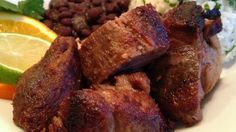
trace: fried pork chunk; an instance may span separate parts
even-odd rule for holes
[[[99,83],[118,72],[128,69],[134,69],[142,66],[154,59],[165,53],[168,47],[168,42],[169,42],[167,34],[158,14],[155,10],[155,8],[150,5],[139,7],[124,14],[112,21],[109,21],[94,32],[87,38],[82,42],[82,46],[80,51],[80,55],[83,72],[86,77],[93,83]]]
[[[16,88],[16,92],[15,96],[13,100],[13,109],[14,107],[13,115],[14,115],[13,119],[16,124],[21,127],[26,131],[41,131],[47,129],[47,125],[51,122],[52,117],[57,113],[60,104],[64,98],[66,96],[74,89],[79,88],[80,80],[80,67],[79,63],[77,45],[74,39],[69,37],[60,37],[55,40],[50,48],[40,62],[36,64],[25,72],[23,74],[17,84]]]
[[[196,123],[202,119],[202,116],[200,107],[201,101],[206,94],[211,91],[219,79],[222,67],[220,48],[219,42],[216,34],[222,29],[222,25],[220,19],[208,21],[205,21],[203,15],[204,13],[201,6],[197,6],[195,2],[186,2],[163,15],[163,22],[168,32],[170,39],[170,47],[165,55],[161,58],[155,61],[150,68],[149,71],[153,80],[153,90],[160,106],[169,117],[185,124],[191,125]]]
[[[95,85],[90,89],[85,89],[72,92],[69,96],[65,98],[61,105],[58,115],[54,117],[55,122],[50,125],[49,130],[53,131],[62,130],[66,128],[68,132],[165,132],[172,131],[167,126],[165,121],[158,107],[148,94],[146,90],[150,88],[150,81],[144,73],[135,73],[130,75],[123,75],[116,77],[116,81],[115,86],[107,84],[99,85]]]

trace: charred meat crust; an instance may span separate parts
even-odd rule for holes
[[[127,85],[128,82],[133,83],[129,78],[133,74],[123,75],[115,77],[118,78],[116,83],[114,86],[106,84],[102,85],[94,85],[92,89],[85,89],[77,91],[73,91],[70,96],[66,97],[62,103],[56,119],[61,119],[68,131],[73,132],[81,131],[82,132],[87,132],[102,131],[106,132],[110,131],[119,132],[128,132],[132,131],[139,132],[147,131],[164,132],[170,132],[171,130],[167,125],[158,107],[155,103],[147,93],[143,91],[138,91],[133,89],[132,86],[133,85]],[[133,75],[143,76],[143,79],[138,83],[146,82],[147,78],[144,73],[134,73]],[[126,81],[127,83],[121,83]]]
[[[168,28],[174,26],[172,27],[178,28],[178,27],[182,28],[185,27],[192,29],[190,30],[195,30],[197,29],[202,30],[204,26],[204,20],[202,7],[197,5],[196,2],[186,2],[173,9],[168,11],[168,13],[164,14],[163,17],[164,21],[168,22]],[[167,26],[166,24],[165,26]]]
[[[14,122],[27,131],[72,132],[83,131],[87,132],[98,131],[116,131],[121,132],[138,131],[151,131],[166,132],[173,131],[160,111],[158,106],[149,95],[151,82],[152,86],[152,92],[166,115],[172,119],[191,125],[200,121],[202,117],[200,107],[201,101],[205,94],[211,91],[218,80],[222,69],[220,54],[220,47],[219,42],[215,34],[221,30],[222,26],[220,19],[205,21],[203,16],[201,7],[197,6],[195,2],[186,2],[170,11],[164,15],[162,21],[153,7],[150,5],[139,7],[124,14],[119,18],[108,22],[89,37],[82,41],[82,48],[78,51],[76,42],[73,38],[67,37],[60,37],[56,39],[42,60],[24,73],[17,84],[16,94],[13,100],[14,113]],[[154,59],[158,58],[160,55],[164,55],[152,63],[148,71],[152,80],[150,81],[146,74],[141,72],[129,74],[121,74],[124,70],[140,68]],[[84,76],[92,82],[90,89],[80,89],[81,85],[81,78],[80,59]],[[114,82],[110,80],[105,80],[109,77],[113,78]],[[81,86],[88,86],[83,81]]]
[[[77,48],[77,45],[73,38],[67,37],[58,37],[54,42],[44,57],[40,62],[29,69],[23,74],[17,84],[16,89],[16,95],[14,96],[13,103],[14,110],[13,113],[14,117],[13,118],[15,123],[23,128],[27,131],[39,131],[43,130],[45,126],[49,123],[51,119],[58,110],[59,105],[65,96],[69,94],[71,90],[79,88],[80,80],[80,67]]]
[[[164,111],[166,115],[172,119],[176,121],[176,120],[185,124],[193,124],[201,120],[202,116],[200,108],[200,102],[204,95],[203,90],[201,86],[200,75],[201,64],[200,64],[198,59],[198,55],[193,47],[188,45],[184,45],[184,46],[177,48],[171,50],[163,57],[154,64],[153,64],[151,68],[151,72],[155,71],[157,72],[150,77],[154,79],[161,75],[161,79],[155,84],[151,87],[154,88],[154,93],[156,93],[155,97],[157,98],[160,108]],[[156,80],[152,81],[156,83]]]
[[[142,66],[157,57],[163,54],[167,50],[168,46],[168,37],[164,27],[156,11],[150,4],[146,6],[140,7],[128,12],[123,14],[120,18],[108,22],[98,29],[82,42],[82,46],[79,52],[80,54],[81,62],[84,75],[93,83],[99,83],[103,81],[109,77],[109,76],[128,68],[136,68]]]
[[[200,121],[202,118],[200,107],[201,101],[205,95],[211,91],[220,77],[221,70],[222,68],[220,54],[220,47],[218,42],[216,36],[210,37],[219,32],[222,27],[220,19],[216,20],[209,20],[205,22],[201,7],[197,6],[195,2],[186,2],[164,14],[163,21],[164,24],[167,29],[170,40],[170,47],[165,55],[158,60],[149,67],[149,72],[152,79],[152,87],[155,94],[153,94],[157,99],[161,109],[172,119],[187,125],[192,125]]]

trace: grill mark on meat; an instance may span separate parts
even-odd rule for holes
[[[153,12],[150,10],[145,10],[145,8],[140,8],[138,11],[133,13],[136,17],[137,16],[135,21],[133,20],[131,15],[129,14],[126,15],[122,15],[119,22],[124,23],[122,24],[126,25],[133,30],[133,33],[137,33],[140,38],[144,38],[145,42],[151,46],[166,46],[165,44],[170,40],[166,39],[168,38],[165,28],[162,24],[159,16],[157,12]],[[154,7],[152,7],[150,4],[146,5],[150,8],[153,8],[154,11],[155,10]],[[164,44],[165,45],[156,45],[156,43]],[[157,29],[157,32],[154,32],[153,28],[154,26],[156,31]],[[139,23],[139,21],[142,21],[142,23]],[[159,35],[161,37],[156,37]],[[144,30],[146,31],[141,31]],[[147,46],[149,45],[144,45]],[[159,34],[160,33],[162,34]],[[154,38],[156,39],[153,39]]]
[[[167,12],[169,13],[164,14],[163,17],[168,19],[172,24],[168,24],[168,25],[176,27],[187,27],[193,30],[199,29],[200,31],[203,30],[204,24],[203,10],[202,10],[201,6],[196,5],[196,3],[194,2],[186,2],[175,8],[171,10]]]
[[[82,63],[82,67],[84,75],[93,83],[99,83],[103,81],[109,77],[119,72],[123,71],[127,69],[134,69],[142,66],[161,55],[167,50],[168,46],[168,37],[163,25],[156,11],[151,5],[140,7],[123,14],[120,18],[108,22],[98,29],[82,42],[82,46],[80,50],[80,56]],[[140,28],[144,25],[144,29]]]

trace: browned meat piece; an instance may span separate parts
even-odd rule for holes
[[[192,124],[198,122],[202,117],[200,109],[200,102],[204,95],[204,93],[201,85],[200,76],[201,65],[198,56],[199,55],[194,48],[190,45],[184,45],[174,49],[169,50],[164,57],[159,60],[155,63],[151,69],[151,71],[156,71],[153,78],[161,76],[161,80],[154,87],[157,93],[158,102],[160,106],[165,112],[171,118],[175,120],[180,121],[186,124]]]
[[[123,70],[130,69],[142,66],[166,52],[168,45],[168,37],[163,25],[156,11],[150,4],[146,6],[142,6],[123,14],[120,18],[108,22],[98,29],[82,42],[82,46],[80,51],[80,55],[83,72],[86,77],[93,83],[99,83],[103,81],[112,75]]]
[[[171,131],[167,126],[158,107],[148,94],[142,91],[137,91],[132,89],[133,81],[129,82],[129,76],[142,76],[142,80],[138,80],[140,84],[146,84],[148,79],[145,74],[141,73],[136,73],[133,75],[123,75],[119,77],[115,77],[117,81],[116,86],[106,85],[95,85],[92,89],[88,89],[80,90],[72,92],[70,96],[66,98],[61,105],[61,108],[59,112],[57,117],[53,117],[60,122],[64,122],[64,126],[60,128],[66,127],[69,132],[92,132],[96,131],[107,132],[164,132]],[[146,87],[146,85],[144,85],[140,87]],[[121,85],[125,85],[122,87]],[[50,126],[54,126],[53,124]],[[140,88],[145,89],[147,88]]]
[[[202,71],[201,76],[202,86],[204,90],[205,94],[209,93],[214,87],[218,81],[219,80],[222,69],[222,60],[220,43],[217,36],[215,35],[213,36],[208,38],[209,42],[205,43],[204,46],[206,46],[204,51],[205,53],[202,64]]]
[[[221,31],[223,27],[222,28],[222,23],[220,18],[219,18],[215,20],[207,20],[205,21],[204,32],[204,36],[207,41],[208,41],[209,38],[215,35]]]
[[[127,89],[133,88],[133,89],[141,91],[145,91],[148,95],[150,92],[150,81],[146,75],[147,74],[145,74],[141,72],[137,72],[137,73],[122,75],[121,75],[117,77],[115,77],[116,79],[116,88],[120,88],[121,87],[123,89],[127,87]]]
[[[16,87],[16,94],[13,100],[13,105],[14,109],[13,113],[14,117],[13,118],[15,123],[22,128],[27,131],[39,131],[43,130],[48,123],[51,122],[52,118],[57,112],[59,108],[59,105],[65,96],[67,96],[73,88],[74,89],[79,88],[80,80],[80,74],[77,45],[74,39],[69,37],[58,37],[54,42],[44,57],[40,62],[29,69],[22,75]]]
[[[216,36],[210,37],[208,42],[204,39],[204,35],[203,31],[205,30],[204,25],[204,19],[202,16],[202,10],[200,6],[197,6],[195,2],[187,2],[170,11],[165,14],[163,18],[163,22],[168,31],[168,34],[170,38],[170,47],[166,54],[160,59],[155,62],[150,68],[151,75],[153,79],[154,85],[153,90],[156,94],[160,106],[169,117],[173,119],[184,123],[185,124],[191,125],[201,120],[202,116],[200,108],[201,101],[205,94],[207,93],[214,87],[220,76],[221,70],[222,69],[220,55],[220,48],[219,43]],[[213,29],[214,24],[210,24],[208,29]],[[211,36],[217,33],[218,31],[213,34],[209,32],[208,36]]]

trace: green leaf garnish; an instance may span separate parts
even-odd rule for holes
[[[222,9],[221,8],[221,4],[216,2],[216,4],[214,8],[218,10]]]
[[[169,4],[170,7],[174,7],[178,4],[176,3],[169,3]]]
[[[230,49],[225,51],[225,53],[226,55],[233,51],[236,47],[236,45],[233,45]]]
[[[43,5],[44,1],[42,0],[23,0],[18,2],[18,5],[16,5],[12,3],[8,2],[4,0],[0,0],[0,11],[8,11],[24,15],[32,17],[39,20],[43,19],[43,15],[45,10],[44,11]]]
[[[19,11],[16,5],[11,3],[4,0],[0,0],[0,10],[6,11],[19,12]]]
[[[229,5],[235,9],[236,9],[236,0],[227,0],[229,1]]]
[[[204,5],[204,10],[209,11],[210,10],[210,6],[207,4]]]
[[[164,0],[164,2],[169,3],[169,0]]]
[[[40,20],[41,19],[43,19],[44,10],[43,5],[43,0],[26,0],[24,1],[19,1],[18,3],[18,7],[22,13],[23,14],[27,15]]]

